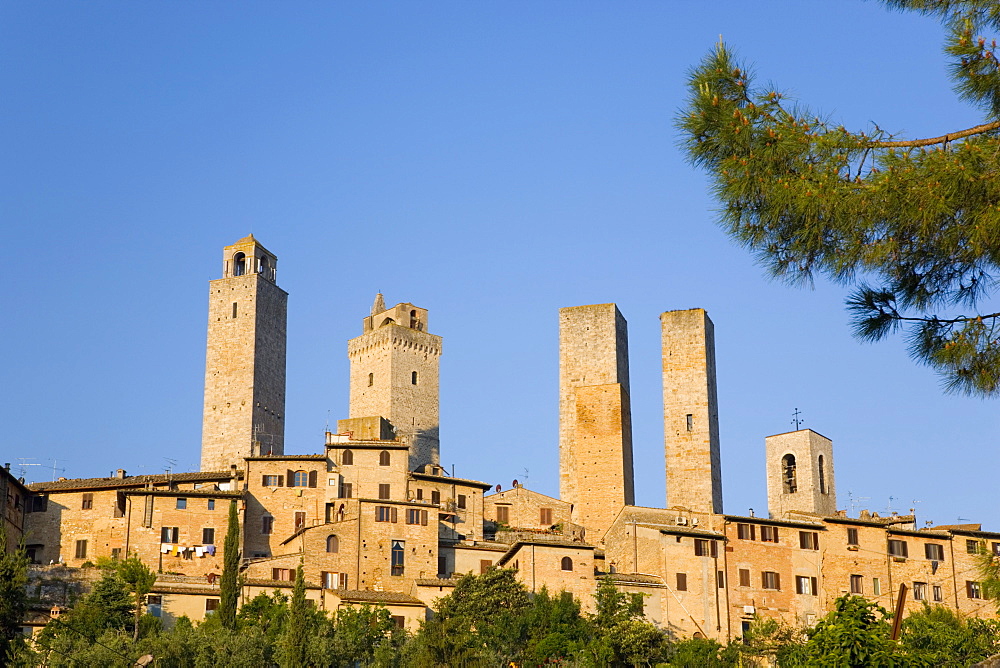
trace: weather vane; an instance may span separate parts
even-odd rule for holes
[[[796,432],[800,427],[800,426],[803,421],[800,418],[801,413],[796,406],[793,413],[793,420],[790,422],[795,425]]]

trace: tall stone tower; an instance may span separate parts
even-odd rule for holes
[[[369,317],[363,318],[363,334],[347,342],[350,371],[349,419],[381,416],[390,422],[394,435],[404,438],[410,445],[410,470],[421,470],[424,465],[439,465],[439,360],[442,350],[442,338],[427,332],[428,322],[427,311],[408,303],[401,303],[386,310],[382,294],[377,294]]]
[[[209,309],[201,463],[202,471],[224,470],[234,463],[241,464],[243,457],[262,454],[283,454],[285,389],[287,293],[276,285],[276,258],[251,235],[223,249],[223,277],[210,282]]]
[[[664,312],[661,318],[667,508],[684,507],[697,512],[722,513],[722,492],[718,418],[714,327],[704,308]]]
[[[765,439],[767,470],[768,507],[771,518],[783,519],[790,512],[799,512],[831,517],[837,512],[832,441],[808,428],[796,431],[770,436]]]
[[[627,324],[614,303],[560,308],[560,497],[572,505],[572,520],[586,527],[595,541],[603,535],[623,506],[634,504],[633,464],[628,363]]]

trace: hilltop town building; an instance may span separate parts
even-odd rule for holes
[[[349,342],[350,400],[348,415],[312,454],[285,454],[283,435],[286,293],[274,284],[276,259],[250,236],[225,249],[223,278],[211,283],[201,472],[130,476],[122,469],[109,478],[61,480],[22,487],[4,470],[7,536],[23,533],[34,566],[32,590],[43,605],[66,604],[80,593],[94,569],[80,568],[99,558],[135,553],[159,575],[146,607],[169,624],[181,614],[200,620],[218,606],[222,548],[230,505],[236,504],[241,530],[245,601],[259,592],[291,587],[297,564],[303,563],[309,598],[324,610],[364,604],[384,605],[399,625],[414,630],[463,574],[510,567],[529,590],[570,591],[590,610],[598,579],[607,577],[624,591],[643,594],[645,616],[671,633],[729,640],[741,635],[756,616],[778,618],[795,625],[813,624],[844,593],[865,596],[891,609],[902,582],[909,586],[908,611],[935,602],[967,615],[993,616],[994,602],[984,600],[977,569],[984,549],[1000,554],[1000,535],[970,524],[917,529],[913,516],[882,517],[864,510],[857,519],[836,508],[833,442],[808,428],[765,439],[769,513],[764,517],[725,515],[722,508],[713,324],[702,308],[661,314],[667,502],[663,509],[634,506],[626,321],[613,303],[560,310],[560,499],[520,487],[490,492],[492,484],[446,474],[439,464],[438,371],[442,339],[428,332],[428,311],[405,302],[387,309],[380,294],[363,322],[362,334]]]

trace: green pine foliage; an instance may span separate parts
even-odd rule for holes
[[[969,666],[1000,652],[1000,620],[965,619],[949,609],[939,605],[931,607],[925,603],[923,610],[909,615],[904,620],[902,626],[901,645],[912,659],[920,665],[933,666]]]
[[[23,545],[18,545],[15,549],[8,551],[8,540],[5,522],[0,518],[0,665],[13,665],[26,651],[21,633],[21,622],[27,610],[27,598],[26,591],[28,558]]]
[[[946,47],[957,94],[981,110],[984,122],[973,128],[947,128],[943,136],[922,140],[901,140],[876,125],[865,131],[851,131],[791,101],[771,86],[759,87],[749,69],[721,42],[690,75],[688,104],[677,120],[689,160],[709,173],[714,194],[721,204],[721,223],[732,238],[749,249],[772,275],[795,284],[808,283],[818,274],[854,288],[847,302],[856,336],[869,342],[904,329],[913,358],[934,368],[942,377],[947,391],[986,396],[1000,394],[1000,313],[983,310],[994,290],[1000,265],[1000,179],[996,178],[1000,145],[1000,70],[995,41],[986,34],[1000,30],[1000,11],[993,0],[882,0],[892,8],[922,12],[940,18],[948,29]]]
[[[240,523],[235,500],[230,502],[226,536],[223,545],[223,570],[220,580],[220,602],[218,612],[219,619],[223,627],[233,631],[236,627],[236,618],[237,608],[240,591],[239,570],[241,554],[240,547]]]

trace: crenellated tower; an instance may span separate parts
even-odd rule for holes
[[[346,426],[356,418],[383,417],[391,426],[391,434],[406,441],[410,446],[410,470],[421,470],[426,465],[439,465],[439,360],[442,348],[442,337],[428,333],[428,311],[405,302],[386,309],[382,294],[377,294],[369,317],[363,318],[363,334],[348,342],[350,373],[349,419],[339,424]]]
[[[227,470],[231,464],[242,464],[243,457],[265,454],[284,454],[284,432],[287,293],[276,285],[276,256],[263,247],[252,234],[223,249],[223,277],[210,282],[209,307],[201,461],[201,471]]]

